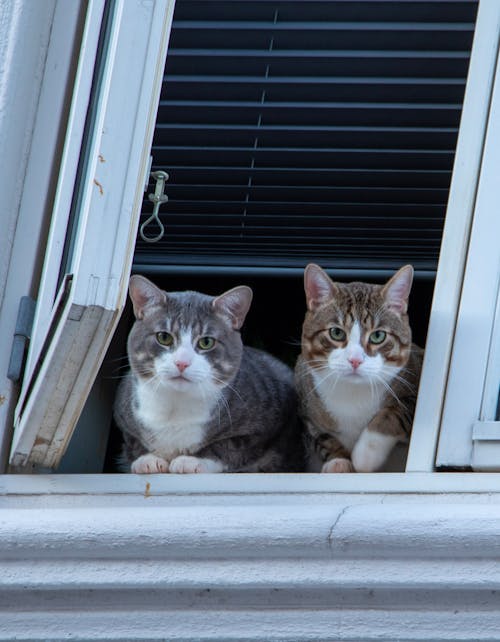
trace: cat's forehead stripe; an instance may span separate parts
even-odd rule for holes
[[[350,342],[357,344],[361,343],[361,328],[359,322],[355,321],[354,322],[351,329],[350,336]]]
[[[199,336],[206,333],[205,330],[210,324],[212,309],[211,305],[212,297],[194,292],[174,292],[167,294],[167,298],[164,306],[154,311],[157,315],[157,323],[169,332],[175,335],[186,334],[184,333],[189,332],[193,335]]]

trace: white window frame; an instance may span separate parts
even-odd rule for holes
[[[493,473],[432,473],[457,316],[484,142],[476,138],[475,114],[485,126],[487,111],[481,99],[474,106],[471,86],[487,95],[492,66],[485,69],[485,76],[472,74],[463,115],[469,125],[461,130],[449,209],[437,283],[426,358],[409,461],[410,472],[404,474],[144,476],[122,475],[0,475],[0,593],[4,601],[0,639],[78,639],[331,640],[489,640],[500,630],[500,617],[494,593],[500,583],[497,564],[500,515],[500,475]],[[481,33],[498,33],[497,1],[481,0]],[[133,176],[133,208],[142,193],[146,152],[142,151]],[[94,209],[101,213],[99,186],[93,184],[85,216],[90,228]],[[472,68],[477,69],[483,49],[492,53],[493,39],[476,37]],[[105,189],[110,178],[106,164],[95,163],[96,179]],[[77,303],[87,308],[90,301],[87,288]],[[114,144],[109,141],[104,158],[112,158]],[[468,148],[470,159],[464,168],[460,162]],[[114,287],[124,297],[124,281]],[[430,395],[422,402],[423,389]],[[152,0],[140,4],[152,8]],[[108,302],[109,311],[119,309]]]
[[[120,33],[121,23],[118,18],[112,35],[91,147],[91,162],[86,172],[73,267],[79,278],[71,282],[71,295],[62,313],[70,327],[89,316],[89,332],[77,332],[76,344],[71,330],[60,323],[40,373],[32,383],[30,379],[62,293],[57,291],[57,280],[83,135],[84,114],[88,104],[100,22],[105,0],[92,0],[88,5],[81,57],[53,214],[46,261],[41,283],[35,326],[28,357],[27,372],[18,407],[11,462],[16,467],[30,462],[53,468],[61,458],[115,327],[126,297],[126,287],[149,156],[149,148],[160,85],[162,64],[157,50],[145,49],[137,65],[155,76],[148,81],[155,85],[154,96],[139,102],[129,138],[123,146],[123,127],[108,132],[108,124],[120,119],[124,93],[130,91],[129,76],[124,83],[117,70],[127,68],[123,57],[127,41],[138,29],[129,16],[128,31]],[[495,131],[488,133],[493,143],[486,144],[499,42],[500,6],[491,0],[482,0],[478,17],[462,118],[465,124],[460,130],[443,243],[430,322],[426,354],[407,467],[407,472],[433,472],[444,401],[452,354],[454,335],[473,220],[479,220],[482,211],[476,205],[481,167],[489,162],[487,149],[494,149]],[[51,378],[68,354],[57,341],[64,336],[87,357],[86,361],[69,359],[69,375],[78,382],[65,388],[58,399],[61,377]],[[104,230],[109,241],[117,229],[120,234],[107,262],[107,250],[99,240]],[[136,10],[121,0],[116,3],[116,14]],[[149,6],[150,14],[165,12],[165,7],[159,0]],[[165,56],[168,34],[162,33],[160,57]],[[55,398],[63,410],[54,416],[50,412]],[[103,199],[103,185],[110,186],[110,198]],[[144,33],[157,23],[145,21]],[[113,172],[107,174],[108,160],[112,158]],[[173,13],[173,2],[169,2],[169,21]],[[450,400],[457,393],[450,389]],[[493,362],[489,371],[492,380]]]
[[[424,362],[406,470],[413,472],[432,472],[436,466],[471,467],[471,458],[466,459],[472,448],[472,416],[478,419],[478,400],[483,394],[477,388],[474,399],[469,392],[448,380],[462,381],[466,371],[476,383],[484,380],[485,363],[476,360],[472,365],[468,345],[474,353],[473,341],[464,341],[456,321],[474,309],[463,288],[478,292],[478,268],[473,267],[485,250],[489,253],[491,282],[482,299],[490,297],[488,307],[480,306],[482,332],[488,330],[481,338],[490,341],[496,297],[494,284],[498,281],[498,247],[494,247],[495,231],[494,208],[489,210],[487,205],[499,200],[495,180],[484,175],[484,170],[494,175],[497,162],[494,149],[500,145],[495,122],[499,91],[498,74],[498,61],[500,37],[500,5],[494,1],[482,0],[479,6],[465,95],[440,256],[433,297]],[[456,457],[455,442],[461,443],[461,456]],[[436,452],[441,438],[440,455],[436,461]],[[482,238],[477,238],[478,228],[483,229]],[[447,397],[447,414],[442,415]],[[459,428],[456,423],[459,416],[463,419]],[[461,352],[461,360],[457,360],[457,350]]]
[[[495,421],[500,381],[500,320],[499,316],[500,300],[500,223],[499,218],[500,178],[500,52],[497,57],[496,70],[492,93],[468,253],[443,412],[436,464],[441,467],[470,468],[477,470],[500,470],[500,421]]]
[[[158,0],[144,3],[137,0],[117,0],[110,3],[109,30],[106,53],[100,72],[100,85],[96,94],[94,120],[88,134],[87,162],[82,172],[74,247],[67,277],[59,287],[58,279],[83,139],[83,131],[93,77],[99,33],[103,19],[104,0],[92,0],[88,5],[80,59],[49,239],[23,387],[17,408],[10,464],[16,468],[34,464],[50,468],[57,466],[68,443],[119,319],[126,297],[138,221],[149,164],[149,157],[174,6],[173,0]],[[52,334],[45,353],[41,350],[50,333]]]
[[[93,0],[88,4],[80,58],[47,251],[24,383],[17,411],[11,462],[15,467],[33,463],[54,468],[63,454],[115,328],[125,300],[144,182],[148,166],[150,144],[174,2],[170,2],[168,24],[157,19],[167,9],[158,1],[145,10],[140,34],[140,3],[117,1],[114,5],[114,19],[90,143],[89,163],[84,176],[74,255],[70,269],[73,274],[69,296],[62,313],[63,321],[56,319],[66,284],[57,292],[59,270],[82,142],[84,117],[88,104],[104,0]],[[486,230],[478,244],[493,240],[488,231],[495,223],[485,219],[483,201],[493,203],[495,182],[496,105],[494,87],[499,45],[500,5],[490,0],[482,0],[478,15],[461,127],[428,336],[428,344],[406,471],[433,471],[440,423],[442,419],[441,453],[447,433],[455,440],[455,417],[465,415],[452,400],[460,392],[453,387],[453,377],[461,379],[455,350],[452,361],[453,341],[460,344],[460,323],[454,335],[462,284],[472,292],[478,290],[463,282],[467,252],[479,254],[470,235],[472,227]],[[498,262],[490,251],[491,288],[483,293],[486,301],[495,301],[498,288]],[[482,350],[483,358],[472,371],[475,382],[490,347],[494,310],[491,306],[485,322],[489,327]],[[32,375],[51,324],[57,327],[38,376]],[[126,58],[133,38],[144,45],[139,56]],[[472,425],[469,420],[468,431],[462,430],[464,449],[470,452]],[[138,102],[126,115],[123,97],[128,93]],[[490,388],[495,385],[494,362],[489,369]],[[450,379],[447,410],[443,413],[448,375]],[[145,40],[162,44],[150,47],[144,47]],[[484,167],[493,167],[487,180],[484,175]],[[469,284],[474,282],[476,272],[470,270]],[[467,403],[467,395],[459,394],[462,403]],[[138,78],[134,88],[129,79]]]
[[[8,160],[4,162],[0,180],[0,191],[2,202],[2,223],[13,230],[10,255],[7,263],[5,244],[2,248],[2,272],[2,291],[0,314],[0,333],[3,343],[0,353],[0,460],[3,466],[7,458],[12,436],[13,415],[18,393],[17,385],[7,378],[11,347],[10,340],[14,334],[20,299],[23,295],[35,297],[40,280],[39,269],[48,218],[46,209],[53,196],[53,168],[57,166],[66,113],[66,87],[71,83],[74,43],[78,40],[79,3],[46,2],[28,7],[3,3],[2,24],[6,25],[7,32],[2,32],[2,63],[1,94],[13,97],[10,107],[4,104],[0,121],[1,134],[0,155]],[[31,141],[26,135],[26,131],[32,131]],[[31,38],[25,38],[24,34],[34,34]]]

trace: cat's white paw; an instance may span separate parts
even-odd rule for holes
[[[223,466],[221,462],[205,458],[199,458],[192,456],[182,455],[173,459],[170,464],[170,473],[179,473],[183,474],[190,473],[219,473],[223,471]]]
[[[151,453],[148,453],[137,458],[131,465],[131,472],[137,474],[144,474],[167,473],[169,472],[169,464],[166,460]]]
[[[348,473],[353,472],[353,468],[352,464],[350,460],[345,458],[334,458],[327,461],[323,466],[321,472],[324,473]]]
[[[385,463],[390,453],[398,441],[396,437],[369,430],[366,427],[361,434],[352,451],[351,457],[355,472],[374,472],[379,470]]]

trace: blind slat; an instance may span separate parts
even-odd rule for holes
[[[177,0],[152,152],[154,171],[164,169],[170,177],[166,190],[170,200],[159,211],[167,233],[157,245],[137,240],[136,265],[167,266],[301,267],[308,261],[319,261],[325,268],[391,268],[410,262],[418,269],[431,270],[436,268],[447,200],[478,2],[453,0],[398,0],[224,0]],[[153,208],[146,195],[143,207],[143,221]]]

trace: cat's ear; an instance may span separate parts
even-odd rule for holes
[[[224,293],[213,300],[212,305],[217,312],[229,318],[234,329],[241,329],[251,304],[253,293],[250,287],[246,286],[238,286]]]
[[[408,299],[412,284],[414,271],[412,265],[406,265],[399,270],[387,283],[382,290],[382,294],[386,302],[390,308],[402,314],[406,313],[408,305]]]
[[[323,304],[331,300],[337,294],[337,288],[326,272],[316,264],[308,264],[305,269],[304,278],[304,285],[306,297],[307,307],[310,311],[314,310]]]
[[[151,306],[160,305],[164,303],[166,299],[166,294],[145,277],[138,275],[134,275],[130,277],[129,286],[129,294],[132,301],[135,317],[139,320],[143,318],[145,308]]]

